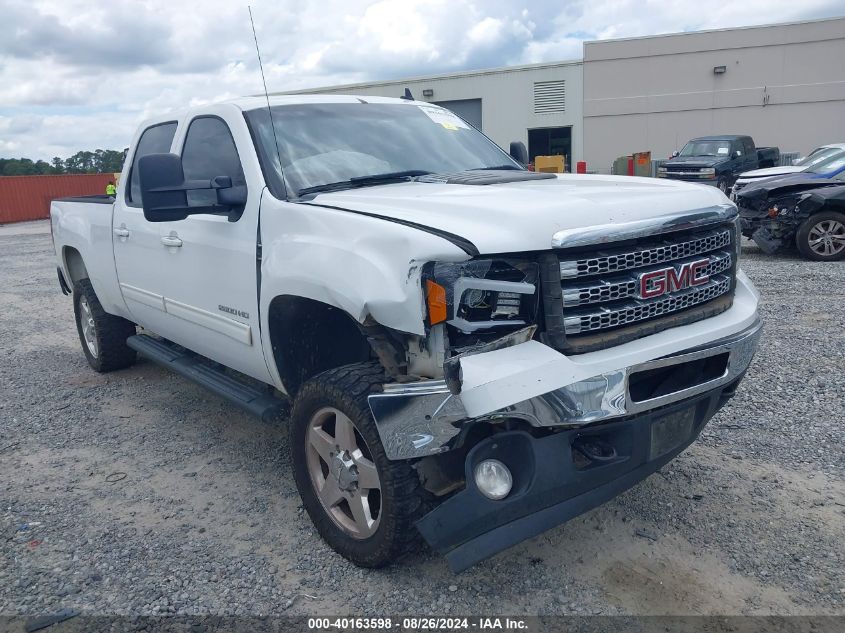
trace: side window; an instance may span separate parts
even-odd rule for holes
[[[744,154],[747,156],[751,156],[755,153],[755,149],[751,140],[752,139],[744,139]]]
[[[138,142],[129,176],[129,186],[126,191],[126,202],[128,206],[142,207],[140,184],[138,174],[137,165],[140,158],[148,154],[169,152],[177,126],[177,122],[168,122],[147,128],[142,134]]]
[[[246,182],[240,159],[231,133],[226,123],[217,117],[198,117],[192,121],[188,130],[182,153],[184,175],[186,180],[206,180],[220,176],[227,176],[231,178],[233,186],[245,186]],[[217,203],[217,195],[215,190],[196,190],[187,192],[187,199],[189,206],[210,206]]]

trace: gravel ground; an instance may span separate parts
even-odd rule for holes
[[[70,300],[59,293],[45,223],[0,229],[0,614],[28,614],[70,608],[93,614],[483,614],[845,614],[845,429],[843,306],[845,302],[845,264],[810,264],[788,254],[768,258],[748,244],[742,266],[762,291],[766,329],[760,351],[736,397],[710,424],[699,441],[661,471],[612,502],[454,577],[439,557],[425,553],[387,570],[358,570],[324,546],[301,508],[287,461],[287,428],[263,425],[188,382],[149,363],[108,375],[98,375],[86,365],[75,331]]]

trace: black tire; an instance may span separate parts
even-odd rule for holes
[[[73,294],[74,314],[82,349],[90,366],[96,371],[104,373],[129,367],[137,360],[136,351],[127,346],[126,339],[136,333],[135,324],[123,318],[105,312],[100,303],[89,280],[85,278],[74,283]],[[83,315],[87,310],[93,327],[93,334],[92,338],[95,349],[92,350],[84,332]]]
[[[725,177],[720,177],[717,181],[717,187],[727,196],[729,195],[731,190],[732,184],[729,178]]]
[[[422,540],[413,523],[424,513],[424,498],[421,484],[415,471],[408,462],[387,460],[366,397],[385,381],[383,371],[377,363],[359,363],[327,371],[307,381],[301,388],[294,402],[291,418],[292,426],[289,440],[293,473],[303,504],[319,534],[334,550],[358,566],[372,568],[385,566],[418,549]],[[328,408],[336,409],[347,416],[366,445],[371,460],[377,470],[380,483],[380,504],[378,525],[372,536],[356,538],[341,527],[325,508],[319,497],[309,469],[307,435],[315,417]]]
[[[845,244],[839,241],[831,242],[835,245],[841,245],[841,250],[827,254],[814,250],[810,242],[811,238],[811,232],[819,225],[823,223],[839,223],[840,227],[845,227],[845,214],[837,212],[822,212],[813,215],[803,222],[796,233],[796,238],[795,243],[800,253],[804,258],[816,261],[838,261],[845,258]],[[842,235],[842,228],[836,233]]]

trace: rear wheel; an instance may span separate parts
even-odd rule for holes
[[[845,258],[845,215],[837,212],[822,212],[814,215],[807,219],[799,228],[796,235],[796,244],[801,254],[808,259],[819,261],[837,261]]]
[[[73,291],[74,311],[77,328],[83,351],[90,366],[98,372],[104,373],[130,366],[136,361],[136,352],[126,344],[126,339],[136,333],[135,325],[126,319],[106,313],[100,303],[89,280],[85,278],[75,282]]]
[[[413,522],[422,515],[423,506],[421,486],[415,470],[406,462],[390,461],[386,458],[366,397],[385,381],[383,373],[377,364],[362,363],[324,372],[304,384],[294,401],[290,444],[291,458],[296,483],[305,508],[321,536],[336,551],[357,565],[365,567],[379,567],[390,563],[418,547],[420,538]]]

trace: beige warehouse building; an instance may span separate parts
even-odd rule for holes
[[[778,145],[782,151],[806,152],[821,144],[845,141],[845,18],[801,23],[584,43],[584,79],[583,94],[585,157],[595,167],[607,166],[617,156],[634,151],[652,151],[654,157],[665,157],[695,136],[715,134],[750,134],[758,145]]]
[[[525,142],[530,155],[566,154],[568,166],[586,159],[589,171],[608,172],[615,157],[650,150],[655,158],[664,158],[692,137],[714,134],[750,134],[759,145],[778,145],[783,152],[806,152],[818,145],[845,140],[845,17],[805,22],[626,39],[584,42],[584,59],[523,66],[311,89],[298,92],[401,96],[408,87],[416,98],[449,107],[504,148],[513,140]]]

